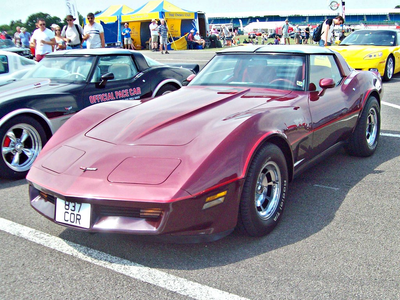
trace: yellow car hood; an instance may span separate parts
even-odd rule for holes
[[[333,50],[340,53],[346,60],[350,58],[351,58],[351,60],[363,58],[369,54],[377,52],[383,52],[384,56],[386,56],[385,53],[388,52],[390,47],[384,46],[374,46],[359,45],[355,46],[335,46],[329,47]]]

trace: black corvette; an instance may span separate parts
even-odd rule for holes
[[[197,65],[192,66],[192,70],[182,67],[164,65],[145,56],[139,52],[120,49],[97,49],[93,50],[73,50],[56,52],[48,55],[33,69],[26,74],[22,79],[10,84],[0,87],[0,140],[1,144],[0,177],[14,179],[24,177],[42,148],[47,141],[62,124],[74,114],[86,107],[99,103],[115,100],[136,100],[155,97],[178,89],[182,86],[187,84],[187,77],[199,70]]]

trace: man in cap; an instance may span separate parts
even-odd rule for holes
[[[131,36],[131,29],[129,27],[128,23],[125,23],[124,25],[124,29],[122,30],[122,34],[124,37],[124,48],[126,49],[130,49],[130,48],[134,49],[133,46]]]
[[[68,24],[63,27],[61,34],[62,37],[66,39],[67,43],[67,49],[78,49],[82,48],[83,36],[83,31],[82,27],[78,24],[74,24],[75,18],[71,15],[67,15],[65,19],[67,23]]]
[[[155,19],[152,19],[152,20],[149,26],[151,38],[151,45],[152,51],[157,51],[158,42],[159,36],[158,25]]]

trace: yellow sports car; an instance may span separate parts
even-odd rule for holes
[[[362,29],[352,33],[343,40],[339,45],[330,47],[331,49],[340,53],[351,67],[357,70],[374,70],[379,72],[385,81],[389,81],[395,73],[400,72],[400,31],[387,29],[377,29],[373,30],[369,29]]]

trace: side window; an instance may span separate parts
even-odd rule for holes
[[[138,72],[136,67],[131,57],[129,56],[102,56],[99,60],[98,65],[96,69],[93,77],[91,82],[98,82],[101,76],[107,73],[113,73],[115,78],[111,81],[127,80],[135,76]]]
[[[8,60],[6,55],[0,55],[0,74],[3,74],[8,73],[9,68],[8,65]]]
[[[318,91],[322,89],[319,85],[319,81],[323,78],[332,78],[335,82],[337,86],[341,82],[342,78],[340,71],[332,55],[311,55],[310,58],[309,81],[309,90],[316,90]]]

